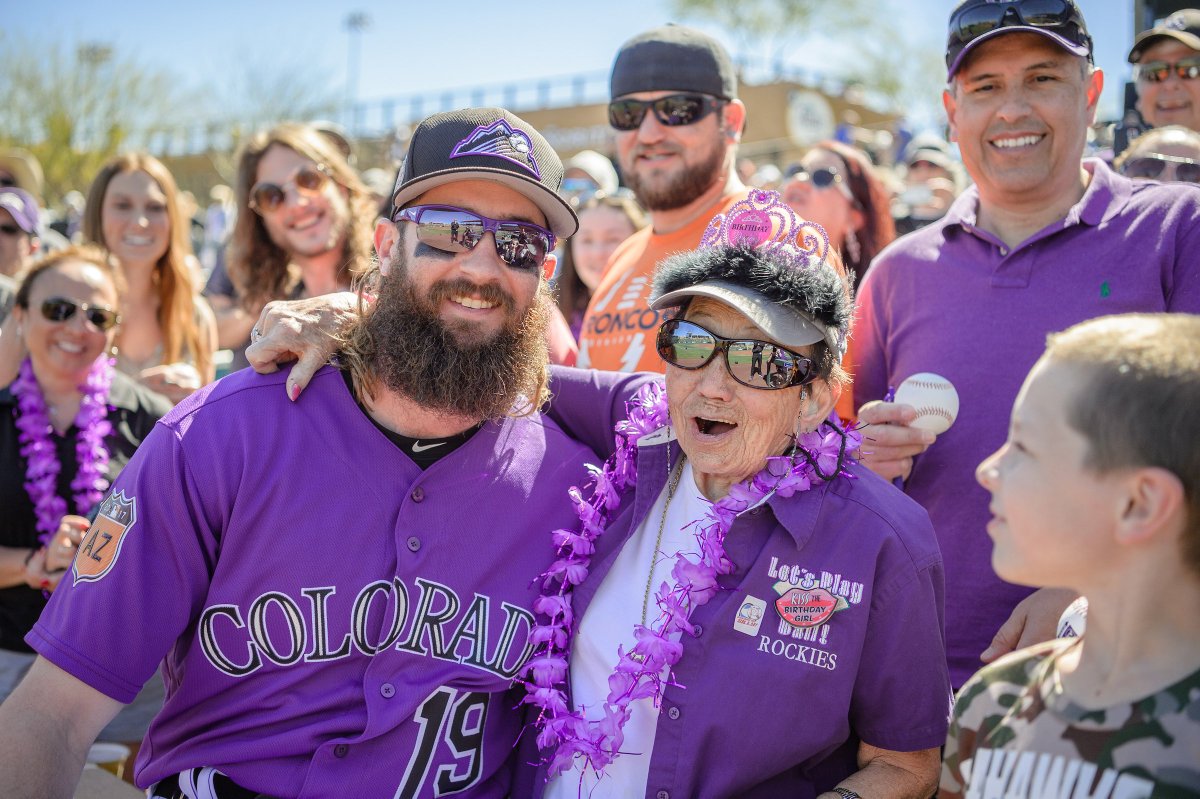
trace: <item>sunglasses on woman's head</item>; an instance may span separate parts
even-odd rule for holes
[[[788,171],[788,178],[811,183],[813,187],[822,190],[835,186],[849,201],[854,202],[853,194],[839,170],[831,167],[824,167],[816,169],[810,172],[802,166],[797,166]]]
[[[710,96],[701,94],[675,94],[653,100],[622,99],[611,102],[608,108],[610,126],[617,130],[630,131],[638,129],[641,125],[648,109],[652,109],[657,120],[662,124],[670,127],[691,125],[720,107],[722,101]]]
[[[1200,182],[1200,161],[1187,158],[1157,154],[1151,154],[1130,159],[1123,163],[1120,170],[1125,177],[1196,183]]]
[[[77,311],[82,311],[86,320],[93,326],[102,331],[108,331],[120,322],[120,317],[117,312],[106,307],[86,304],[55,296],[44,301],[41,306],[41,314],[48,321],[56,323],[66,322],[72,318]]]
[[[292,187],[300,194],[312,197],[317,195],[331,178],[327,169],[323,164],[301,167],[290,181],[281,185],[265,181],[255,184],[251,191],[249,202],[250,208],[260,214],[277,211],[285,202],[287,190]]]
[[[766,341],[730,339],[719,336],[696,323],[681,319],[669,319],[660,326],[656,341],[658,354],[668,364],[687,370],[697,370],[708,364],[719,350],[723,352],[727,371],[735,381],[754,389],[772,390],[807,384],[816,377],[815,365],[812,360],[791,350]]]
[[[553,251],[557,239],[552,232],[531,222],[493,219],[462,208],[442,205],[418,205],[400,210],[394,218],[395,222],[406,221],[415,223],[418,241],[444,252],[459,253],[473,250],[486,232],[493,232],[496,253],[505,264],[516,270],[534,270],[542,267],[548,254]]]

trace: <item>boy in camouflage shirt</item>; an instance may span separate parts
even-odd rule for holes
[[[1029,374],[1015,404],[1007,443],[978,467],[977,479],[992,495],[988,533],[994,544],[992,563],[1000,577],[1021,585],[1069,587],[1089,598],[1088,625],[1082,638],[1058,639],[1015,652],[984,668],[962,687],[956,702],[946,748],[939,796],[975,799],[1073,796],[1100,799],[1200,796],[1200,316],[1177,314],[1129,315],[1096,318],[1049,337],[1048,349]]]

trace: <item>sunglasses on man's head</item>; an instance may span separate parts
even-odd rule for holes
[[[282,185],[264,181],[255,184],[250,193],[249,205],[251,209],[260,214],[277,211],[285,202],[288,189],[293,188],[300,194],[312,197],[317,195],[331,178],[327,169],[323,164],[301,167],[295,174],[292,180]]]
[[[754,389],[773,390],[802,385],[810,382],[817,376],[813,360],[773,343],[756,340],[729,339],[719,336],[696,323],[681,319],[670,319],[660,325],[656,343],[658,354],[667,363],[686,370],[697,370],[708,364],[719,350],[723,352],[727,371],[735,381]]]
[[[958,9],[950,19],[948,49],[958,52],[973,40],[998,28],[1019,25],[1046,28],[1062,28],[1055,32],[1073,43],[1090,46],[1090,38],[1085,32],[1086,26],[1076,5],[1068,0],[1009,0],[1003,3],[992,0],[981,0],[976,3],[966,5]]]
[[[41,314],[47,321],[61,323],[70,320],[78,311],[82,311],[86,320],[93,326],[102,331],[107,331],[114,327],[120,320],[119,314],[110,308],[80,303],[61,297],[53,297],[44,301],[41,306]]]
[[[608,108],[610,126],[621,131],[630,131],[638,129],[641,125],[648,109],[652,109],[657,120],[662,124],[670,127],[692,125],[720,107],[722,102],[716,98],[701,94],[675,94],[653,100],[622,99],[611,102]]]
[[[1153,61],[1135,65],[1136,79],[1151,83],[1165,82],[1173,72],[1180,80],[1192,80],[1200,77],[1200,57],[1190,57],[1171,63],[1163,61]]]
[[[441,205],[417,205],[403,209],[395,215],[393,222],[407,221],[416,224],[417,239],[428,246],[447,252],[460,253],[473,250],[482,239],[485,232],[493,232],[496,254],[509,267],[520,270],[534,270],[542,267],[548,254],[553,251],[557,239],[551,231],[529,222],[493,219],[458,207]]]
[[[1181,157],[1156,154],[1152,154],[1129,159],[1122,164],[1120,170],[1123,175],[1132,178],[1143,178],[1159,180],[1197,183],[1200,182],[1200,161]]]

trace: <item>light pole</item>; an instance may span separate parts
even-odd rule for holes
[[[344,26],[348,34],[348,55],[344,107],[344,123],[349,131],[354,132],[354,108],[357,98],[357,85],[359,68],[361,56],[361,34],[370,24],[370,18],[365,12],[357,11],[348,14],[344,20]]]

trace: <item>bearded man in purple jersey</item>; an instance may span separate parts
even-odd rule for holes
[[[366,288],[375,298],[345,335],[338,364],[319,370],[303,400],[284,412],[286,374],[237,373],[189,397],[155,429],[105,499],[69,573],[28,640],[41,657],[0,711],[0,796],[71,796],[92,738],[162,662],[168,696],[140,751],[134,777],[151,797],[336,796],[506,796],[521,721],[512,682],[530,655],[536,578],[554,558],[543,532],[572,523],[575,514],[562,498],[594,456],[535,411],[545,400],[547,287],[556,239],[575,232],[576,217],[559,195],[562,164],[538,132],[503,109],[471,109],[432,116],[417,128],[393,197],[393,215],[374,232],[379,261]]]

